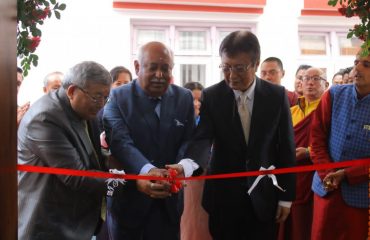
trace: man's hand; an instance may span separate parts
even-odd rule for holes
[[[18,107],[17,110],[17,125],[19,125],[19,124],[25,113],[26,113],[30,106],[30,102],[28,102],[23,105]]]
[[[326,191],[332,191],[338,188],[339,186],[339,185],[344,178],[345,177],[345,173],[344,169],[339,169],[341,170],[336,170],[338,171],[328,173],[323,180],[323,184]]]
[[[290,208],[286,207],[285,207],[278,205],[277,211],[276,214],[276,221],[277,223],[281,223],[284,222],[287,218],[290,212]]]
[[[178,174],[177,173],[177,177],[184,177],[185,173],[184,175],[184,169],[182,165],[180,164],[170,164],[172,165],[167,165],[165,166],[167,170],[168,169],[171,168],[176,170]]]
[[[296,148],[296,160],[299,161],[305,159],[309,157],[308,149],[303,147],[300,147]]]
[[[138,190],[148,195],[153,198],[165,198],[171,195],[170,190],[171,185],[165,180],[152,180],[141,179],[137,180],[137,186]],[[145,176],[163,177],[167,177],[168,174],[166,169],[152,168]]]

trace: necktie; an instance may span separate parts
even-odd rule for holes
[[[154,111],[156,115],[158,118],[159,120],[160,118],[160,111],[161,105],[160,103],[161,99],[159,98],[150,98],[151,103]]]
[[[244,93],[240,95],[238,101],[238,110],[240,118],[242,125],[244,135],[247,146],[248,144],[249,135],[250,125],[250,115],[249,111],[247,107],[247,95]]]
[[[84,122],[85,127],[85,131],[89,140],[89,142],[92,148],[93,154],[95,158],[99,165],[100,167],[99,160],[99,159],[96,152],[93,144],[89,134],[87,121]],[[101,217],[103,220],[104,222],[106,219],[106,200],[105,196],[103,196],[101,210]]]
[[[97,161],[99,166],[100,166],[99,161],[99,159],[96,152],[93,144],[89,134],[88,125],[86,120],[84,123],[85,127],[85,131],[87,135],[90,145],[92,149],[92,151],[96,161]]]

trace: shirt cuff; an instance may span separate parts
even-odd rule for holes
[[[189,177],[192,176],[193,172],[200,167],[199,166],[199,165],[193,161],[193,160],[189,158],[184,158],[186,159],[182,159],[178,164],[182,165],[182,166],[184,170],[184,175],[185,177]]]
[[[279,201],[278,204],[280,206],[288,208],[291,208],[292,202],[290,201]]]
[[[155,168],[155,166],[149,163],[145,164],[142,168],[141,167],[140,174],[146,174],[153,168]]]

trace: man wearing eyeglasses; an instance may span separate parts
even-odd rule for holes
[[[100,152],[99,133],[92,128],[93,121],[98,111],[104,106],[110,90],[111,78],[109,72],[100,64],[93,62],[83,62],[73,66],[64,78],[62,87],[45,95],[32,105],[25,115],[18,129],[18,164],[44,167],[63,168],[67,169],[101,171],[105,170],[102,157]],[[90,240],[97,229],[100,222],[103,196],[107,190],[105,179],[64,175],[43,174],[27,172],[19,172],[18,179],[18,239],[51,239]]]
[[[174,63],[172,51],[161,42],[149,42],[141,47],[138,53],[138,58],[134,62],[137,78],[130,83],[112,90],[109,101],[105,107],[103,116],[105,131],[112,155],[122,166],[126,173],[141,175],[149,174],[159,177],[168,177],[168,168],[175,168],[180,176],[190,176],[197,165],[190,160],[181,160],[186,146],[194,127],[195,122],[194,115],[193,99],[190,91],[171,84],[172,74]],[[179,239],[179,233],[181,210],[181,205],[178,194],[170,193],[170,184],[166,181],[140,179],[135,181],[128,182],[127,186],[121,194],[108,199],[108,218],[107,222],[110,239],[118,240],[125,239],[149,240],[153,239],[170,240]]]
[[[312,67],[309,65],[303,64],[299,66],[296,71],[295,76],[294,88],[295,92],[299,98],[300,97],[303,96],[302,83],[303,77],[306,70]]]
[[[221,57],[221,63],[220,68],[224,75],[224,80],[204,90],[200,112],[200,121],[186,155],[200,163],[208,161],[210,148],[212,145],[212,152],[207,174],[219,174],[236,173],[248,171],[257,171],[261,169],[283,168],[293,166],[295,159],[295,151],[292,125],[288,101],[283,87],[262,80],[255,75],[260,62],[260,46],[258,40],[254,34],[248,31],[237,31],[229,34],[221,43],[219,52]],[[277,182],[275,187],[270,178],[266,176],[257,181],[257,177],[246,177],[206,180],[203,195],[203,205],[209,216],[209,228],[213,239],[276,239],[276,223],[284,221],[288,216],[291,203],[295,195],[295,179],[294,174],[275,175]]]
[[[322,96],[321,101],[315,112],[311,128],[311,156],[314,164],[348,161],[370,157],[370,55],[362,56],[358,53],[354,62],[354,84],[349,84],[333,86]],[[313,216],[312,239],[367,239],[368,235],[369,181],[369,166],[364,165],[335,169],[324,170],[315,172],[312,185],[314,193],[314,207]],[[333,225],[338,231],[334,230]]]
[[[282,61],[279,58],[275,57],[269,57],[263,61],[260,67],[260,76],[262,79],[278,85],[281,85],[281,81],[285,74],[285,70],[284,70]],[[288,98],[290,106],[293,106],[297,104],[297,100],[298,96],[295,92],[292,92],[288,90],[286,90],[286,94]]]
[[[309,139],[310,129],[314,111],[317,107],[320,101],[322,95],[328,86],[325,73],[320,68],[308,68],[302,76],[302,86],[303,96],[298,99],[298,105],[291,107],[292,120],[294,129],[294,136],[296,147],[296,164],[301,166],[304,165],[310,165],[312,164],[310,156],[309,145]],[[290,239],[311,240],[311,231],[313,206],[313,193],[311,190],[311,185],[313,176],[313,172],[305,172],[301,173],[297,173],[297,177],[296,198],[291,207],[291,213],[286,221],[279,226],[279,240]]]

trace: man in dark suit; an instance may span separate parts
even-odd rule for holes
[[[149,174],[163,177],[168,175],[166,167],[172,167],[177,169],[180,175],[190,176],[196,164],[189,160],[181,160],[186,144],[192,133],[194,126],[194,110],[191,92],[183,88],[170,84],[172,76],[173,60],[173,55],[171,50],[160,42],[149,42],[141,47],[138,54],[138,59],[134,62],[137,79],[128,84],[112,90],[109,101],[105,107],[103,116],[105,131],[112,155],[122,166],[126,173],[133,174]],[[169,183],[164,181],[136,180],[127,182],[127,187],[121,194],[108,199],[108,229],[111,239],[151,239],[172,240],[179,239],[179,224],[181,211],[179,207],[178,194],[171,194],[169,190]],[[180,160],[179,164],[175,164]]]
[[[207,173],[212,174],[232,173],[259,170],[262,166],[267,169],[272,166],[279,168],[290,167],[294,165],[295,151],[293,132],[288,101],[284,88],[259,79],[255,76],[260,60],[260,48],[258,40],[255,35],[247,31],[237,31],[228,35],[222,42],[219,50],[222,63],[220,67],[224,74],[225,80],[204,90],[200,112],[200,121],[192,141],[187,151],[186,155],[200,163],[208,160],[210,146],[213,145]],[[279,190],[272,182],[270,178],[266,176],[261,179],[254,189],[250,189],[257,177],[245,177],[211,180],[206,180],[203,198],[203,205],[209,216],[209,227],[213,239],[276,239],[276,222],[284,221],[288,215],[291,202],[295,195],[295,178],[293,174],[276,175],[278,185],[286,191]]]
[[[93,170],[100,171],[104,170],[99,141],[99,132],[94,130],[91,124],[97,113],[104,105],[109,94],[111,81],[110,73],[101,65],[94,62],[83,62],[73,67],[65,77],[62,88],[48,93],[32,105],[25,115],[18,129],[18,164],[37,166],[63,168],[79,170]],[[105,179],[61,175],[43,174],[24,172],[19,172],[18,183],[18,239],[45,240],[51,239],[70,240],[90,240],[99,225],[103,198],[107,189]]]

